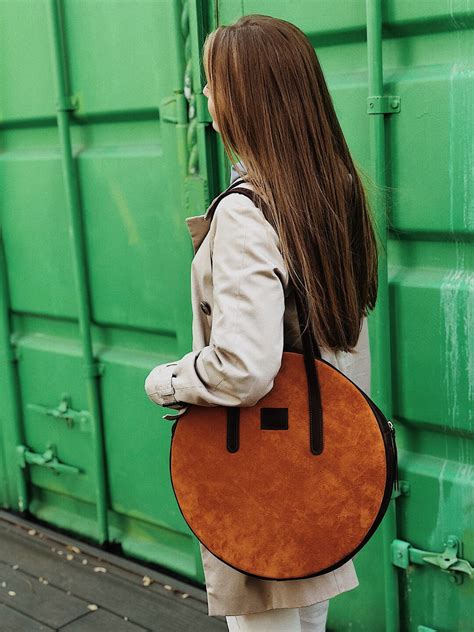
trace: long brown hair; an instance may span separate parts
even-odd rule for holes
[[[264,200],[269,218],[279,237],[281,250],[294,288],[304,296],[308,309],[308,322],[319,345],[337,350],[351,351],[357,343],[364,317],[375,305],[377,294],[377,273],[378,259],[377,242],[369,206],[362,182],[345,140],[316,54],[310,42],[302,31],[288,21],[265,15],[254,14],[243,16],[231,25],[220,26],[206,37],[203,50],[203,64],[214,103],[215,114],[226,153],[232,163],[243,161],[247,174],[234,167]]]

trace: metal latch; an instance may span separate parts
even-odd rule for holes
[[[56,474],[66,473],[67,474],[80,474],[81,472],[80,468],[60,462],[57,457],[57,450],[56,446],[52,444],[48,444],[47,450],[42,454],[31,451],[25,445],[18,445],[16,449],[18,460],[18,465],[23,468],[26,468],[27,464],[37,465],[51,469]]]
[[[44,415],[66,422],[67,425],[70,429],[74,424],[82,432],[90,432],[90,414],[87,410],[78,411],[71,408],[71,396],[67,393],[62,393],[60,402],[56,408],[51,408],[36,404],[27,404],[27,408]]]
[[[462,542],[456,535],[450,535],[444,545],[446,547],[444,551],[439,553],[417,549],[412,547],[410,543],[396,539],[392,543],[391,547],[392,555],[392,562],[395,566],[406,569],[410,563],[417,564],[430,564],[436,566],[444,572],[449,574],[451,581],[458,584],[462,583],[465,576],[470,579],[474,579],[474,567],[466,560],[458,558],[458,554],[461,555],[462,547]]]

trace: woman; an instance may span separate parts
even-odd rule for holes
[[[246,15],[230,26],[221,26],[209,34],[204,45],[204,64],[207,81],[204,91],[215,130],[221,135],[225,150],[233,165],[230,184],[254,189],[266,203],[267,215],[242,193],[229,194],[218,203],[213,214],[186,218],[195,253],[191,268],[193,319],[193,350],[176,361],[154,367],[144,385],[150,400],[178,411],[163,418],[175,419],[185,412],[187,403],[203,406],[253,406],[270,391],[281,364],[283,350],[302,352],[294,290],[303,293],[308,303],[309,324],[324,357],[370,395],[370,360],[367,314],[375,305],[377,290],[377,245],[364,190],[340,128],[316,54],[306,36],[291,23],[265,15]],[[282,581],[264,580],[248,576],[225,564],[200,544],[208,597],[209,616],[226,615],[229,630],[324,631],[330,598],[360,585],[351,559],[333,572],[307,579]]]

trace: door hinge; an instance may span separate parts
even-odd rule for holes
[[[454,535],[449,535],[446,542],[442,544],[446,547],[443,552],[434,552],[414,548],[410,543],[396,539],[391,543],[392,563],[397,567],[406,569],[411,564],[430,564],[437,567],[442,571],[448,574],[451,581],[457,584],[462,583],[465,576],[470,579],[474,579],[474,568],[467,560],[461,559],[457,556],[462,554],[462,541]]]

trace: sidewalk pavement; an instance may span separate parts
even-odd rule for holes
[[[6,511],[0,509],[0,632],[188,632],[225,632],[227,628],[224,617],[208,617],[206,591],[123,557],[107,552]]]

